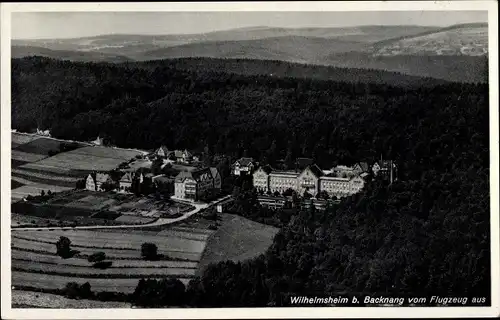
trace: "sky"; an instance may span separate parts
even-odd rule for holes
[[[460,23],[487,22],[488,11],[436,11],[346,12],[238,12],[16,12],[12,14],[12,39],[73,38],[109,34],[189,34],[256,26],[263,26],[293,28],[308,27],[342,27],[366,25],[406,25],[447,26]]]

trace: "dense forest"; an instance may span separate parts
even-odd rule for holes
[[[394,159],[399,165],[399,181],[389,186],[376,180],[361,192],[324,211],[300,210],[293,217],[287,217],[268,252],[256,259],[240,263],[225,262],[209,267],[199,279],[191,282],[187,289],[188,304],[202,306],[245,306],[288,305],[288,295],[320,294],[348,292],[394,294],[465,296],[490,296],[489,151],[488,86],[450,83],[428,87],[402,87],[379,84],[337,82],[290,78],[279,78],[179,69],[168,65],[144,68],[122,65],[62,62],[43,58],[28,58],[12,61],[12,127],[24,131],[39,127],[50,129],[53,136],[79,140],[91,140],[101,133],[118,146],[153,148],[165,143],[170,148],[209,149],[214,154],[224,154],[235,157],[246,155],[271,163],[284,158],[311,155],[322,167],[377,159],[382,155],[387,159]]]

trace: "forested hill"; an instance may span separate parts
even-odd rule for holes
[[[12,126],[23,131],[36,127],[49,128],[54,136],[78,140],[94,139],[98,134],[105,134],[118,146],[153,148],[163,144],[170,148],[208,148],[210,152],[238,156],[245,153],[262,161],[272,163],[277,159],[312,155],[321,166],[329,167],[336,161],[345,164],[376,159],[381,155],[399,164],[400,181],[390,186],[375,182],[363,192],[322,213],[304,210],[289,218],[265,256],[241,264],[223,263],[210,267],[198,281],[193,281],[189,288],[195,306],[247,306],[288,305],[288,295],[338,294],[342,292],[456,296],[490,296],[489,131],[488,86],[450,83],[427,88],[393,87],[387,85],[239,75],[202,70],[198,72],[177,69],[169,65],[147,68],[118,65],[76,63],[34,58],[12,60]]]
[[[230,59],[202,58],[178,58],[132,63],[128,64],[143,68],[155,68],[166,64],[178,69],[200,72],[218,72],[231,73],[243,75],[260,75],[276,77],[307,78],[321,80],[328,80],[340,82],[354,82],[384,84],[402,87],[409,87],[424,86],[428,87],[446,83],[448,81],[427,77],[422,77],[407,75],[402,73],[386,71],[380,69],[344,68],[307,64],[294,63],[277,60]]]

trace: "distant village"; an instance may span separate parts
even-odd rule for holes
[[[391,183],[397,179],[398,168],[394,161],[381,159],[371,164],[364,162],[357,163],[352,166],[338,165],[331,168],[322,169],[309,158],[297,158],[295,162],[295,168],[290,170],[281,170],[275,169],[268,165],[261,165],[251,157],[242,157],[234,162],[231,166],[231,175],[236,176],[249,176],[259,195],[259,202],[269,207],[283,207],[292,193],[301,198],[313,199],[320,207],[328,200],[338,200],[360,192],[364,187],[369,176],[378,177],[387,180]],[[157,187],[164,185],[174,186],[168,190],[172,199],[187,201],[203,201],[220,194],[222,186],[222,177],[217,168],[203,166],[200,160],[200,155],[193,155],[189,150],[169,150],[166,146],[162,146],[148,154],[133,159],[123,164],[114,172],[95,172],[88,175],[85,181],[85,189],[93,191],[102,191],[131,192],[145,184],[151,184]],[[178,170],[174,171],[175,175],[157,174],[143,168],[151,169],[153,163],[160,163],[160,168],[175,165]],[[93,144],[102,145],[102,140],[98,137]]]

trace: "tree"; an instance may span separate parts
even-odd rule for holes
[[[45,191],[43,190],[42,189],[40,194],[42,198],[43,197],[45,196]]]
[[[151,171],[153,175],[157,175],[161,173],[161,167],[163,164],[163,160],[160,158],[156,158],[152,163],[151,167]]]
[[[87,282],[81,285],[75,282],[71,282],[67,283],[64,289],[64,293],[67,298],[74,299],[81,298],[86,299],[90,298],[94,295],[93,294],[91,290],[91,285]]]
[[[106,256],[104,252],[96,252],[88,257],[88,261],[91,263],[100,262],[105,260],[106,258]]]
[[[158,258],[157,247],[155,244],[151,243],[143,243],[141,246],[141,256],[142,256],[144,260],[154,260]]]
[[[317,194],[316,198],[318,199],[322,199],[326,200],[330,199],[330,197],[328,193],[324,190],[323,190]]]
[[[293,189],[289,188],[283,192],[283,196],[288,197],[288,196],[292,196],[295,192]]]
[[[71,242],[68,237],[61,236],[57,242],[56,243],[56,253],[63,258],[67,258],[71,256],[71,250],[70,245],[71,247]]]
[[[107,192],[114,190],[116,188],[116,184],[112,182],[108,181],[104,182],[101,185],[102,190],[106,191]]]
[[[85,189],[86,187],[86,180],[84,179],[80,179],[76,181],[76,189]]]

